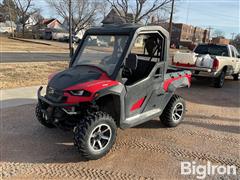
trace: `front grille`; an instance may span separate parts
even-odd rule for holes
[[[66,97],[64,96],[64,92],[61,90],[57,90],[49,86],[47,86],[46,93],[46,98],[50,100],[55,102],[62,103],[66,101]]]

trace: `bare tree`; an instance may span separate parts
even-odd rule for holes
[[[151,1],[147,0],[134,0],[136,1],[130,0],[107,0],[111,5],[113,7],[117,10],[118,14],[120,15],[128,21],[129,21],[129,14],[130,12],[133,16],[133,23],[139,23],[139,22],[144,20],[149,19],[149,15],[150,15],[158,10],[162,8],[164,8],[172,2],[172,0],[155,0]]]
[[[2,3],[1,5],[0,3],[0,13],[2,13],[7,14],[7,15],[4,20],[8,20],[16,22],[17,18],[17,12],[18,10],[13,0],[3,0]]]
[[[25,28],[27,24],[27,21],[30,15],[34,14],[36,11],[37,10],[33,10],[33,0],[14,0],[14,2],[18,9],[17,13],[18,15],[19,21],[22,25],[22,33],[24,38],[25,32]]]
[[[224,37],[225,33],[222,31],[218,29],[216,29],[213,34],[214,36],[219,37]]]
[[[233,40],[232,39],[230,43],[235,46],[238,50],[239,53],[240,51],[240,34],[237,34]]]
[[[76,32],[80,31],[80,30],[85,28],[92,24],[93,24],[98,7],[100,3],[97,1],[98,0],[89,2],[88,0],[74,0],[72,3],[72,8],[73,26],[73,30]],[[46,0],[47,3],[54,8],[58,15],[60,16],[67,21],[68,21],[69,13],[69,0],[60,0],[62,1],[56,0]]]

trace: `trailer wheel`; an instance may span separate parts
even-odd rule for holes
[[[45,117],[42,111],[41,112],[41,107],[40,103],[42,102],[38,102],[35,109],[35,114],[37,118],[38,121],[44,126],[50,128],[54,128],[55,126],[55,125],[51,123],[46,120],[46,115]]]
[[[214,87],[218,88],[222,88],[224,84],[226,72],[223,70],[220,75],[216,78],[214,80]]]
[[[173,95],[169,102],[168,103],[160,117],[161,122],[166,126],[169,127],[175,127],[179,124],[180,124],[184,117],[185,113],[185,108],[186,110],[185,103],[185,102],[182,97],[181,97],[177,95]]]
[[[87,116],[82,119],[80,123],[76,126],[75,127],[73,131],[74,135],[74,143],[77,147],[79,151],[86,159],[90,159],[93,160],[98,159],[102,157],[108,153],[115,142],[116,138],[117,128],[116,124],[114,120],[111,116],[104,112],[99,111]]]
[[[235,74],[232,75],[234,80],[237,81],[239,80],[239,73]]]

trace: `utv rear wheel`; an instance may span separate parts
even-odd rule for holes
[[[239,73],[235,74],[232,75],[234,80],[236,81],[239,80]]]
[[[54,128],[55,126],[55,125],[47,121],[46,117],[41,110],[41,105],[39,101],[37,105],[36,104],[35,113],[37,118],[40,123],[44,126],[50,128]]]
[[[74,143],[77,147],[79,151],[85,158],[94,160],[102,157],[108,153],[115,142],[116,138],[116,134],[117,128],[116,124],[114,120],[111,116],[106,113],[102,112],[96,112],[91,115],[89,115],[83,118],[79,124],[75,127],[73,132],[74,134]]]
[[[214,80],[214,87],[218,88],[222,88],[224,84],[225,79],[225,75],[226,75],[225,71],[222,71],[220,75],[216,78]]]
[[[177,95],[173,95],[160,117],[161,122],[166,126],[169,127],[175,127],[179,124],[180,124],[184,117],[185,113],[185,103],[183,99],[179,96]]]

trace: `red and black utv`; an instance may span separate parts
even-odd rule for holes
[[[36,115],[41,124],[49,128],[58,127],[66,129],[73,129],[74,137],[74,142],[81,154],[88,159],[96,159],[100,158],[109,152],[115,141],[118,127],[123,129],[138,125],[154,118],[159,117],[163,124],[170,127],[176,126],[182,121],[185,111],[185,103],[183,99],[174,93],[177,87],[190,87],[191,73],[188,71],[182,71],[168,70],[168,60],[169,38],[168,32],[159,26],[147,26],[126,25],[122,26],[112,26],[92,28],[87,30],[72,59],[68,69],[54,75],[50,78],[46,91],[46,95],[41,95],[42,86],[38,92],[38,103],[36,109]]]

